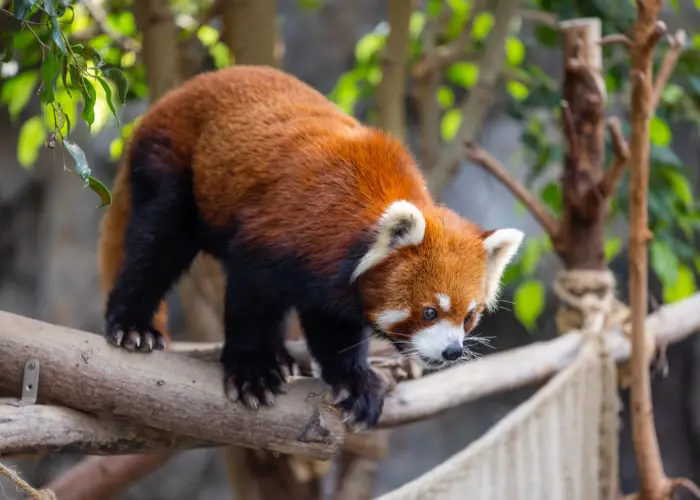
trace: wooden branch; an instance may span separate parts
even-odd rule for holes
[[[625,171],[625,168],[629,161],[630,155],[629,147],[622,132],[619,118],[615,117],[611,117],[608,121],[607,125],[611,134],[613,149],[615,156],[614,160],[611,166],[606,169],[600,184],[600,190],[603,196],[607,198],[612,197],[617,190]]]
[[[517,199],[521,201],[533,216],[537,220],[553,242],[557,241],[558,235],[558,222],[547,209],[531,192],[509,173],[505,167],[495,158],[482,148],[474,143],[469,143],[466,145],[467,151],[467,158],[488,171],[502,183]]]
[[[609,45],[618,44],[625,46],[626,48],[630,48],[632,46],[632,42],[630,38],[625,35],[621,34],[612,34],[601,38],[600,42],[599,42],[601,46]]]
[[[674,35],[668,37],[670,47],[665,54],[655,80],[653,88],[653,96],[651,104],[652,109],[655,110],[658,106],[664,89],[683,50],[687,37],[686,33],[682,30],[678,30]]]
[[[494,14],[495,23],[487,40],[481,61],[478,81],[460,107],[463,119],[456,135],[452,142],[444,147],[437,165],[427,176],[428,184],[435,197],[439,197],[442,192],[449,184],[458,170],[463,156],[463,143],[476,140],[492,102],[496,84],[503,70],[505,61],[505,44],[510,28],[511,23],[517,16],[520,6],[520,0],[500,0]]]
[[[15,400],[0,400],[0,421],[2,425],[0,432],[0,456],[19,454],[82,453],[94,455],[117,455],[133,453],[149,453],[155,451],[171,451],[214,446],[218,444],[183,436],[177,436],[164,431],[106,417],[98,418],[92,415],[67,408],[43,404],[22,406],[18,406]]]
[[[173,455],[172,453],[152,453],[143,455],[92,456],[85,458],[47,484],[45,488],[53,491],[59,500],[116,500],[126,487],[137,482],[155,470],[163,466]]]
[[[386,41],[386,45],[381,57],[382,79],[377,88],[376,100],[379,113],[379,127],[388,132],[404,143],[406,136],[405,101],[406,63],[410,38],[409,23],[413,9],[412,2],[401,0],[389,0],[388,9],[388,19],[391,29]]]
[[[572,332],[552,340],[497,353],[411,381],[402,382],[388,395],[379,427],[393,427],[432,417],[450,409],[484,397],[546,380],[573,362],[581,345],[581,333]],[[0,421],[9,423],[0,427],[0,457],[8,454],[77,451],[90,454],[142,452],[210,446],[214,443],[179,436],[155,429],[140,429],[135,422],[120,422],[109,418],[97,417],[69,409],[42,405],[19,407],[0,405]],[[682,301],[661,307],[646,320],[646,327],[655,334],[657,346],[675,343],[700,330],[700,315],[695,313],[700,307],[700,292]],[[619,330],[607,330],[606,340],[616,362],[628,360],[632,349],[625,334]],[[25,344],[35,345],[33,332],[37,323],[53,338],[57,327],[30,320],[32,326],[25,328]],[[39,393],[44,394],[46,385],[63,384],[62,380],[49,377],[42,363]],[[171,370],[190,365],[182,354],[170,354],[173,359]],[[11,387],[15,392],[18,386],[14,381],[6,382],[5,369],[0,368],[0,388]],[[5,330],[0,330],[0,352],[14,354],[16,350],[8,351],[3,340]],[[82,345],[83,338],[98,336],[74,331],[67,334],[81,337],[75,344]],[[120,381],[127,399],[132,389],[132,381]],[[82,362],[81,350],[77,348],[72,357]],[[90,357],[90,364],[98,363],[106,356]],[[125,372],[132,371],[134,367],[127,364],[122,367]],[[76,385],[81,383],[80,371],[76,370]],[[157,363],[152,370],[158,374],[161,363]],[[201,416],[192,417],[194,424],[201,421]],[[241,430],[255,432],[255,425]],[[188,395],[182,395],[179,401],[189,401]],[[351,451],[360,452],[358,446],[350,446]],[[368,458],[374,458],[376,451],[370,450]],[[65,335],[58,332],[58,345]],[[0,313],[0,319],[6,321],[6,313]],[[51,378],[49,384],[41,383],[47,378]],[[142,367],[142,361],[133,363]],[[281,411],[273,408],[271,412]]]
[[[638,0],[633,43],[631,50],[631,71],[632,89],[630,98],[631,116],[630,162],[631,166],[629,206],[630,229],[629,242],[629,280],[632,338],[631,372],[632,380],[630,403],[632,424],[632,436],[640,481],[639,500],[670,500],[676,486],[665,474],[656,433],[651,393],[650,379],[645,351],[646,336],[645,332],[648,298],[648,242],[651,236],[648,227],[647,202],[649,183],[650,146],[649,142],[650,120],[664,85],[675,63],[676,55],[672,54],[657,80],[658,88],[654,86],[652,69],[655,44],[665,32],[665,26],[658,18],[662,4],[661,0]]]
[[[327,458],[336,452],[344,441],[345,428],[336,409],[325,401],[326,385],[315,379],[296,379],[287,384],[287,393],[279,396],[275,407],[266,407],[253,411],[227,399],[224,394],[220,364],[206,363],[169,352],[156,352],[145,355],[114,348],[97,335],[56,326],[0,311],[0,390],[18,391],[21,386],[24,363],[32,357],[40,361],[39,397],[41,401],[59,402],[64,406],[96,414],[123,417],[142,425],[201,440],[288,453],[307,454],[319,458]]]

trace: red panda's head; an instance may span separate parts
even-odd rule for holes
[[[521,244],[524,234],[517,229],[502,229],[485,232],[445,207],[431,206],[420,209],[406,201],[396,201],[388,207],[377,222],[370,247],[357,266],[353,275],[359,284],[367,315],[374,328],[391,339],[399,350],[412,358],[424,367],[440,368],[464,359],[464,343],[467,336],[474,328],[485,310],[493,310],[497,304],[502,274]]]

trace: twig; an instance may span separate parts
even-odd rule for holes
[[[631,401],[632,434],[640,481],[640,499],[645,500],[660,500],[668,498],[664,491],[668,481],[663,468],[655,426],[648,367],[645,352],[645,319],[647,315],[648,266],[648,252],[647,247],[649,238],[647,204],[649,177],[649,158],[650,152],[649,137],[650,107],[654,100],[652,80],[653,50],[664,26],[659,24],[658,17],[661,7],[661,0],[637,0],[637,18],[634,28],[634,39],[631,51],[632,67],[632,88],[630,100],[631,116],[630,162],[631,166],[629,206],[630,232],[629,241],[629,280],[632,338],[631,374],[632,378]]]
[[[685,45],[687,36],[685,31],[679,30],[673,35],[668,37],[670,46],[665,54],[654,82],[653,97],[651,104],[651,109],[655,110],[658,106],[664,89],[670,76]]]
[[[557,240],[559,224],[535,196],[509,173],[502,164],[485,150],[479,146],[473,143],[467,143],[466,148],[467,158],[471,161],[479,165],[488,171],[502,183],[515,197],[521,201],[540,224],[553,242]]]
[[[623,45],[629,49],[632,45],[632,40],[625,35],[621,34],[613,34],[603,37],[600,41],[600,45],[604,46],[606,45],[619,44]]]
[[[436,41],[440,34],[443,27],[450,20],[450,12],[447,5],[443,3],[443,9],[440,16],[436,19],[429,21],[424,30],[424,51],[423,56],[411,69],[412,76],[418,81],[429,78],[431,75],[440,74],[444,68],[457,61],[469,59],[469,43],[471,39],[473,24],[476,16],[486,8],[486,0],[477,0],[472,8],[470,17],[463,27],[458,37],[450,43],[444,46],[436,46]]]
[[[559,21],[557,15],[555,14],[543,11],[530,9],[521,9],[517,15],[524,20],[528,20],[537,22],[551,27],[556,28]]]
[[[500,0],[494,13],[495,23],[486,42],[484,51],[480,63],[480,70],[478,80],[475,86],[459,107],[464,118],[453,141],[444,147],[437,165],[427,176],[431,190],[437,198],[451,181],[458,169],[463,155],[463,143],[476,140],[477,136],[483,125],[484,120],[493,100],[496,84],[504,68],[505,50],[505,43],[510,30],[511,22],[518,16],[521,0]]]
[[[607,124],[610,131],[615,158],[612,164],[605,172],[600,184],[600,189],[604,197],[611,197],[616,191],[623,176],[625,171],[625,167],[629,161],[630,155],[629,147],[622,132],[619,118],[615,117],[611,117]]]

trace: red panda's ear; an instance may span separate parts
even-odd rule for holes
[[[487,257],[485,283],[485,302],[487,309],[493,310],[497,304],[501,283],[501,278],[507,266],[510,262],[517,252],[524,238],[524,234],[521,230],[507,228],[495,230],[483,231],[480,235],[487,252]]]
[[[394,250],[402,247],[419,245],[423,240],[426,226],[426,222],[423,214],[417,207],[408,201],[401,200],[392,203],[385,211],[379,219],[373,235],[373,239],[367,252],[359,262],[354,271],[350,281],[356,280],[363,273],[386,258]]]

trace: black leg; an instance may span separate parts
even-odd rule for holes
[[[153,349],[164,349],[165,337],[152,327],[151,320],[160,302],[171,286],[188,267],[198,251],[193,207],[187,185],[171,182],[161,184],[148,198],[135,196],[132,208],[132,215],[125,237],[124,261],[121,272],[108,298],[106,318],[107,325],[105,335],[109,342],[128,349],[149,352]]]
[[[284,345],[286,326],[285,316],[289,308],[279,300],[274,300],[271,290],[257,290],[253,279],[248,279],[240,269],[241,264],[234,262],[228,266],[225,309],[225,343],[221,358],[224,370],[225,389],[229,398],[242,401],[246,406],[255,409],[261,404],[274,405],[274,395],[283,393],[283,385],[287,376],[299,371]]]
[[[305,311],[300,314],[302,326],[312,355],[320,365],[323,378],[333,389],[336,404],[345,415],[347,421],[359,429],[375,427],[382,412],[385,392],[385,387],[378,375],[370,368],[368,361],[369,338],[359,322],[348,321],[316,311]]]

